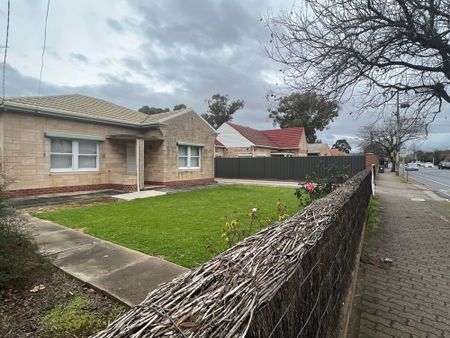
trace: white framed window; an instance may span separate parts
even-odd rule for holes
[[[199,169],[201,166],[201,147],[196,146],[178,145],[178,159],[179,169]]]
[[[99,142],[86,140],[74,140],[51,138],[50,167],[50,172],[66,172],[99,171]]]

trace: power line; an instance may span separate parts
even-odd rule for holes
[[[48,0],[47,3],[47,7],[45,20],[44,37],[42,53],[41,59],[41,63],[39,80],[38,93],[38,97],[40,97],[41,89],[42,78],[44,63],[44,57],[46,46],[47,32],[48,18],[49,14],[50,0]]]
[[[10,14],[10,0],[8,0],[7,7],[7,19],[6,34],[4,50],[3,68],[2,73],[2,104],[4,103],[5,95],[5,89],[6,69],[7,52],[8,48],[9,36]]]

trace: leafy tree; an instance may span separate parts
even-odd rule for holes
[[[336,101],[328,100],[324,97],[313,92],[306,93],[294,93],[288,96],[277,98],[278,104],[278,108],[274,110],[269,110],[269,117],[273,119],[274,124],[278,124],[280,128],[301,127],[305,129],[306,138],[308,143],[315,143],[317,139],[316,132],[318,130],[322,131],[338,116],[339,106]]]
[[[232,120],[234,114],[240,109],[244,108],[244,101],[239,99],[231,102],[229,102],[229,96],[227,95],[214,94],[211,99],[206,100],[208,106],[207,113],[201,115],[215,130],[224,123]]]
[[[146,105],[142,107],[137,111],[150,115],[152,115],[157,114],[165,112],[169,112],[171,110],[168,108],[164,108],[150,107]]]
[[[350,145],[349,144],[346,139],[338,139],[332,147],[332,148],[337,149],[340,151],[347,153],[347,154],[350,153],[351,149],[352,149]]]
[[[429,1],[411,0],[310,0],[301,5],[267,18],[265,22],[271,34],[271,39],[266,49],[269,56],[282,64],[284,78],[290,86],[304,90],[321,90],[321,93],[332,98],[359,98],[360,109],[364,109],[385,106],[399,92],[417,107],[416,113],[431,121],[443,102],[450,102],[450,0]]]
[[[174,111],[182,109],[186,109],[188,107],[184,104],[179,104],[175,105],[173,109]]]

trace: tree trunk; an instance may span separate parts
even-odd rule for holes
[[[390,159],[392,164],[391,167],[391,172],[396,172],[396,164],[395,157],[392,157],[391,155]]]

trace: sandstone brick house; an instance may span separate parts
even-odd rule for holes
[[[153,115],[148,115],[95,98],[79,95],[59,95],[61,96],[7,98],[0,106],[0,156],[2,171],[14,181],[9,187],[10,194],[14,196],[111,188],[125,190],[142,190],[148,185],[170,185],[214,182],[213,164],[215,132],[212,127],[192,110],[186,109]]]
[[[327,143],[310,143],[312,144],[308,144],[308,156],[332,156],[332,152]]]
[[[307,150],[308,148],[305,133],[303,128],[292,128],[265,130],[258,130],[229,122],[225,122],[217,130],[218,135],[215,144],[215,149],[216,157],[269,157],[280,156],[284,157],[301,156],[307,156]]]

